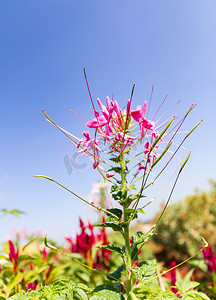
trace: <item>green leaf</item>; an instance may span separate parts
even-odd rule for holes
[[[111,193],[118,191],[120,188],[120,186],[119,186],[115,184],[111,186]]]
[[[136,232],[132,237],[131,240],[133,244],[137,245],[141,246],[140,245],[145,243],[153,233],[152,232],[148,233],[144,233],[140,231]]]
[[[7,284],[6,297],[7,298],[10,294],[10,293],[15,286],[22,281],[23,277],[24,277],[23,273],[19,272],[21,273],[18,273],[14,279]]]
[[[115,215],[116,215],[117,220],[118,219],[121,219],[123,213],[121,209],[117,208],[110,208],[112,209],[107,209],[107,211]],[[106,214],[109,218],[110,214],[107,213]]]
[[[189,291],[189,290],[194,288],[199,285],[199,283],[194,281],[190,281],[192,280],[190,279],[194,270],[190,270],[182,280],[180,273],[177,270],[177,275],[176,288],[179,290],[180,294]]]
[[[121,296],[117,293],[113,291],[109,290],[102,290],[95,294],[91,297],[90,296],[90,300],[109,300],[107,299],[112,300],[121,300]]]
[[[108,274],[106,275],[109,280],[119,280],[117,279],[121,278],[122,272],[124,267],[123,266],[122,264],[117,270],[110,274]]]
[[[106,284],[101,284],[103,285],[98,285],[93,291],[93,293],[98,292],[102,290],[109,290],[116,291],[116,287],[114,285]]]
[[[125,210],[129,215],[132,214],[133,214],[133,216],[132,220],[136,219],[137,218],[138,218],[137,212],[138,210],[137,209],[127,208]]]
[[[155,275],[157,271],[156,264],[156,260],[154,259],[152,260],[147,260],[140,263],[138,265],[135,269],[137,273],[137,280],[140,282],[138,283],[143,283]]]
[[[120,167],[113,167],[108,170],[109,171],[114,171],[116,173],[121,174],[122,172],[122,168]]]
[[[113,192],[112,197],[115,199],[113,200],[119,201],[117,200],[122,200],[122,193],[123,192],[119,191],[118,192],[114,194]]]
[[[210,300],[210,298],[206,295],[203,293],[195,291],[189,291],[191,292],[186,292],[186,293],[182,295],[181,299],[184,300],[200,300],[204,299],[206,300]]]
[[[98,227],[109,227],[113,229],[115,231],[121,231],[121,229],[122,229],[120,225],[113,223],[109,222],[111,223],[104,223],[96,224],[93,226]]]
[[[191,299],[198,299],[211,300],[207,295],[201,292],[195,291],[189,291],[191,292],[187,293],[188,296],[192,296],[193,298]],[[184,294],[182,299],[186,299],[184,297]]]
[[[206,273],[208,272],[208,268],[206,264],[204,259],[195,259],[188,261],[188,265],[189,264],[194,267],[198,268],[204,272]]]
[[[116,156],[118,157],[113,157],[108,160],[110,160],[116,163],[120,163],[120,156]]]
[[[121,209],[115,208],[111,208],[113,209],[107,209],[108,212],[107,213],[106,211],[106,215],[109,217],[105,220],[105,223],[118,221],[119,220],[121,219],[123,213]],[[108,213],[109,212],[113,215],[111,215]],[[114,215],[117,217],[112,216]]]
[[[118,253],[120,256],[124,257],[124,253],[121,248],[116,246],[112,244],[110,246],[110,244],[108,245],[104,245],[97,247],[99,248],[106,249],[110,251]]]
[[[129,188],[131,190],[136,190],[138,189],[134,186],[136,185],[130,185]]]
[[[18,263],[21,263],[23,261],[32,259],[32,257],[28,255],[20,255],[18,259]]]
[[[82,300],[88,300],[88,298],[86,294],[82,289],[78,288],[74,288],[74,294],[77,294],[80,298]]]

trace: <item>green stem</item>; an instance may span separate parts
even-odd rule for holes
[[[125,248],[126,252],[126,260],[125,264],[126,272],[126,294],[128,295],[131,290],[131,257],[130,242],[129,225],[128,223],[127,225],[124,229]],[[127,222],[128,220],[128,215],[125,211],[125,208],[124,211],[124,221]]]
[[[128,224],[124,227],[125,252],[126,256],[125,263],[126,283],[126,293],[127,295],[130,293],[132,285],[131,282],[131,258],[130,241],[129,224],[131,223],[128,223],[129,217],[128,212],[127,214],[126,210],[128,207],[128,205],[126,201],[123,207],[124,207],[124,222]],[[125,154],[123,150],[120,156],[121,168],[122,168],[121,177],[121,187],[122,195],[123,199],[126,199],[127,193],[126,181],[125,162]]]

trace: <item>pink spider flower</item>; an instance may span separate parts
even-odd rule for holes
[[[153,121],[149,120],[146,119],[145,116],[147,106],[147,102],[146,100],[144,104],[142,109],[141,111],[141,106],[137,106],[137,109],[132,111],[131,110],[131,115],[133,119],[141,125],[141,134],[143,138],[146,134],[148,130],[149,130],[153,131],[155,124]]]
[[[141,163],[139,163],[138,166],[138,168],[136,172],[136,175],[138,175],[138,173],[142,170],[146,170],[147,168]]]
[[[83,138],[80,139],[57,126],[64,133],[77,145],[78,153],[86,154],[93,162],[93,168],[98,170],[103,177],[108,179],[113,177],[115,172],[110,174],[106,169],[107,165],[110,170],[114,169],[113,163],[106,160],[102,155],[113,153],[113,162],[115,157],[121,157],[121,153],[124,152],[127,154],[131,151],[133,146],[137,146],[135,150],[137,154],[128,162],[130,163],[134,158],[135,165],[139,165],[135,175],[146,167],[149,169],[159,156],[163,149],[164,148],[159,148],[159,144],[171,134],[171,141],[181,126],[187,114],[183,118],[180,122],[158,140],[153,149],[151,147],[158,138],[160,134],[158,130],[166,126],[169,121],[169,127],[176,117],[168,118],[155,128],[155,125],[171,108],[166,111],[157,121],[153,121],[158,113],[166,98],[163,101],[154,115],[152,119],[149,119],[149,113],[152,96],[151,96],[147,112],[147,101],[144,102],[143,106],[137,106],[136,110],[131,109],[131,104],[133,92],[132,89],[131,97],[127,102],[125,106],[122,109],[117,101],[106,97],[106,105],[97,97],[97,101],[100,111],[96,109],[91,95],[86,75],[86,72],[85,74],[86,81],[94,113],[94,118],[88,121],[83,120],[88,129],[87,131],[83,131]],[[142,166],[142,164],[147,159],[148,166]],[[138,161],[140,153],[144,156]],[[171,153],[168,146],[167,153]],[[93,130],[92,134],[89,132]],[[192,104],[191,109],[194,107]],[[177,126],[176,132],[174,131]]]
[[[151,146],[149,142],[150,141],[146,142],[145,146],[144,155],[145,153],[147,160],[148,158],[148,163],[152,164],[151,163],[151,159],[152,157],[152,162],[154,162],[159,156],[159,154],[154,151],[151,151],[150,153]],[[158,148],[157,146],[154,148]]]
[[[108,122],[106,118],[105,119],[104,115],[100,116],[99,116],[88,122],[87,121],[87,126],[90,128],[95,128],[102,127],[107,124],[108,124]]]

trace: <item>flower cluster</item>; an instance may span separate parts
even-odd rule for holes
[[[155,128],[155,122],[148,120],[148,113],[146,113],[147,108],[147,104],[146,100],[143,107],[139,106],[134,110],[131,110],[131,100],[127,101],[126,109],[120,109],[118,102],[112,100],[108,97],[106,97],[106,107],[98,97],[97,101],[102,115],[94,109],[95,118],[85,123],[89,131],[83,131],[83,138],[78,140],[77,147],[80,148],[79,152],[85,152],[90,158],[94,157],[93,168],[98,168],[103,159],[101,159],[100,154],[106,152],[112,151],[118,155],[127,150],[130,151],[131,147],[139,142],[144,142],[143,158],[139,164],[137,171],[137,174],[141,169],[145,169],[142,163],[146,159],[150,166],[160,155],[156,152],[158,145],[151,150],[151,146],[159,136],[157,129],[160,127]],[[106,172],[106,177],[109,178],[115,175],[110,172]],[[93,138],[91,135],[89,129],[94,129]],[[100,148],[105,145],[104,149]]]

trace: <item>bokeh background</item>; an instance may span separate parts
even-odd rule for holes
[[[27,212],[19,221],[11,215],[1,219],[0,239],[3,240],[13,227],[20,229],[27,226],[31,232],[41,230],[50,237],[60,240],[67,234],[74,235],[78,226],[78,217],[94,219],[94,213],[64,190],[45,180],[33,178],[33,174],[42,174],[55,178],[83,197],[88,198],[92,183],[97,181],[98,177],[87,162],[84,168],[76,169],[70,159],[75,150],[71,143],[55,128],[46,121],[42,112],[42,108],[61,126],[78,137],[85,128],[84,123],[69,111],[68,106],[85,120],[89,120],[93,114],[83,74],[83,65],[86,68],[93,99],[99,98],[104,101],[107,95],[113,96],[123,105],[130,96],[132,85],[136,83],[133,101],[134,108],[150,97],[152,83],[155,86],[151,110],[152,115],[168,93],[165,110],[181,99],[181,115],[193,104],[198,104],[185,124],[185,130],[191,129],[200,119],[204,120],[184,146],[192,151],[192,155],[173,195],[173,201],[181,200],[196,189],[207,190],[209,178],[216,179],[215,141],[216,85],[216,20],[215,16],[216,4],[214,0],[199,1],[195,0],[188,1],[156,0],[152,1],[140,0],[99,1],[51,0],[29,1],[28,0],[0,1],[0,128],[1,136],[0,201],[1,208],[17,208]],[[160,209],[160,202],[166,201],[166,194],[162,193],[147,212],[146,221]]]

